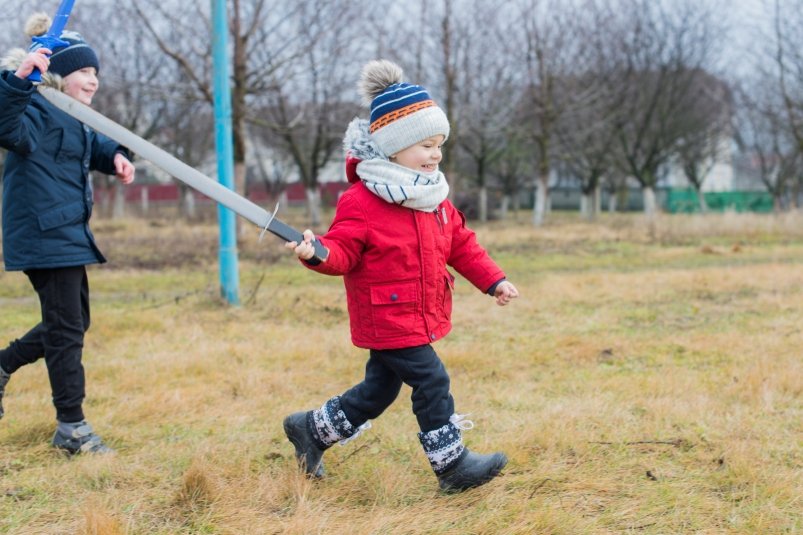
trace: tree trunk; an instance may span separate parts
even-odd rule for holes
[[[706,202],[704,193],[701,189],[697,189],[696,192],[697,194],[700,211],[704,214],[708,212],[708,207],[707,202]]]
[[[601,213],[602,199],[602,188],[598,185],[596,185],[593,194],[593,203],[594,219]]]
[[[500,219],[506,220],[508,212],[511,202],[511,197],[509,194],[505,194],[502,198],[499,213]]]
[[[316,185],[317,186],[305,188],[309,220],[312,227],[318,227],[321,223],[321,203],[320,186]]]
[[[112,219],[119,219],[125,217],[125,199],[123,187],[121,183],[115,180],[113,187],[114,191],[114,197],[112,213]]]
[[[548,175],[546,176],[540,176],[535,189],[535,198],[533,214],[533,226],[541,226],[544,224],[547,208],[548,184]]]
[[[482,186],[479,191],[478,202],[478,208],[479,220],[482,222],[488,222],[488,194],[486,186]]]
[[[580,202],[580,211],[582,218],[589,221],[593,220],[594,216],[593,211],[594,210],[593,205],[594,204],[593,195],[588,193],[582,192]]]
[[[194,220],[196,217],[196,206],[195,197],[192,190],[188,187],[182,187],[180,202],[182,215],[188,220]]]
[[[147,216],[149,209],[149,202],[148,187],[144,186],[141,190],[140,198],[141,206],[141,213],[143,216]]]
[[[615,192],[611,192],[608,198],[608,213],[615,213],[617,210],[618,198],[618,194]]]
[[[234,185],[235,191],[241,195],[246,196],[246,165],[244,161],[235,161],[234,166]],[[235,218],[235,223],[237,230],[236,235],[242,238],[247,231],[246,225],[244,225],[241,217]]]
[[[655,192],[652,186],[644,186],[642,192],[643,196],[644,210],[645,215],[652,219],[656,216],[657,212],[657,203],[656,199]]]

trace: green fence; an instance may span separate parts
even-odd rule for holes
[[[732,191],[728,192],[705,192],[704,197],[709,211],[723,211],[730,210],[738,212],[771,212],[773,208],[773,198],[768,192],[748,191]],[[667,193],[666,208],[669,213],[692,213],[701,211],[697,193],[694,189],[669,189]]]

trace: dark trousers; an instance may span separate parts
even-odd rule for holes
[[[50,381],[53,399],[58,421],[73,422],[83,420],[82,404],[85,394],[85,380],[84,369],[81,363],[84,335],[90,324],[89,290],[85,266],[62,268],[29,270],[25,272],[39,297],[42,318],[40,322],[21,338],[12,342],[5,350],[0,350],[0,365],[7,373],[13,373],[21,366],[32,363],[44,357]]]
[[[421,431],[425,432],[437,429],[448,423],[450,417],[454,412],[454,400],[450,393],[450,380],[446,369],[430,344],[416,347],[392,350],[371,350],[363,381],[342,394],[340,399],[341,407],[349,421],[356,427],[370,419],[374,419],[384,412],[393,402],[399,394],[403,382],[412,387],[412,409],[417,419]]]

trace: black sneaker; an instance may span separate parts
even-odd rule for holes
[[[317,446],[313,438],[307,423],[308,412],[297,412],[285,418],[283,425],[286,435],[295,448],[295,454],[300,467],[311,477],[320,478],[324,477],[324,470],[322,460],[322,456],[324,451]]]
[[[81,453],[106,454],[114,451],[103,443],[101,438],[94,432],[92,426],[85,421],[81,421],[73,424],[60,422],[55,433],[51,444],[56,448],[65,450],[68,454],[73,455]]]
[[[0,367],[0,419],[2,419],[4,412],[2,402],[5,388],[11,376],[7,373]]]

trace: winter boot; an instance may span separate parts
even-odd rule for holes
[[[419,433],[419,438],[433,470],[438,478],[440,489],[446,492],[460,492],[486,483],[498,475],[507,462],[506,456],[499,452],[488,455],[482,455],[471,452],[462,444],[462,429],[470,429],[474,426],[471,421],[463,420],[463,416],[455,414],[450,419],[449,423],[435,430]]]
[[[296,457],[300,466],[309,477],[320,478],[324,476],[324,470],[322,460],[323,452],[337,442],[344,444],[357,437],[364,430],[370,428],[371,422],[367,422],[356,428],[347,418],[340,406],[340,397],[336,396],[325,402],[320,409],[306,412],[298,412],[286,417],[283,423],[285,434],[294,446]]]
[[[322,462],[322,458],[323,452],[330,446],[325,446],[315,439],[311,430],[311,426],[308,422],[312,415],[312,411],[307,412],[299,412],[291,414],[284,419],[283,425],[285,433],[288,438],[295,447],[295,454],[300,467],[310,476],[316,478],[320,478],[324,476],[324,470]]]
[[[474,453],[465,448],[465,453],[452,468],[438,475],[439,485],[444,492],[460,492],[464,490],[482,485],[497,476],[507,463],[507,457],[501,452],[485,455]]]
[[[56,448],[65,450],[69,455],[73,455],[81,453],[106,454],[114,451],[103,443],[101,438],[94,432],[92,426],[85,421],[72,423],[58,422],[58,426],[52,441],[52,445]]]
[[[0,418],[1,420],[4,414],[4,411],[2,403],[5,388],[10,378],[10,374],[5,372],[1,366],[0,369]]]

